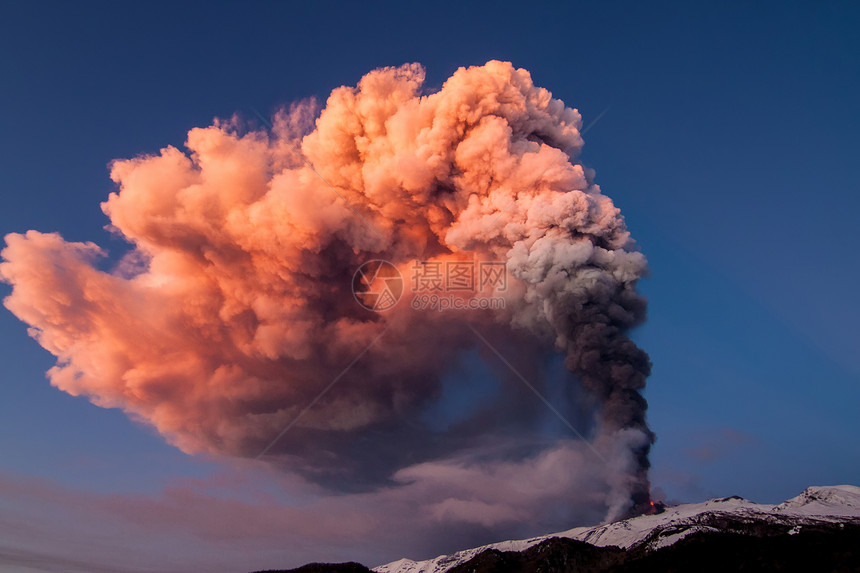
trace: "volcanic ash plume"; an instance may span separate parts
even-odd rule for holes
[[[248,130],[236,119],[189,131],[185,152],[169,146],[158,154],[113,162],[110,175],[119,187],[102,206],[114,230],[133,246],[112,272],[99,271],[100,247],[34,231],[7,236],[0,276],[14,287],[5,304],[59,361],[48,373],[53,386],[103,407],[117,407],[150,424],[183,451],[255,457],[288,425],[289,429],[268,452],[281,463],[330,484],[381,483],[401,467],[451,455],[474,438],[493,432],[481,411],[440,438],[422,422],[421,413],[442,394],[442,380],[464,348],[483,346],[469,326],[511,352],[510,360],[526,377],[539,376],[536,363],[563,352],[572,384],[581,384],[597,409],[590,426],[594,465],[603,464],[603,502],[615,516],[648,498],[647,455],[653,437],[645,422],[646,404],[641,394],[651,363],[626,334],[644,319],[646,302],[634,289],[646,270],[646,259],[635,249],[619,211],[575,159],[582,145],[580,114],[532,83],[529,72],[495,60],[483,66],[458,70],[438,92],[422,96],[423,68],[416,64],[372,71],[355,87],[336,88],[318,116],[312,101],[278,113],[271,130]],[[389,260],[407,276],[414,261],[466,260],[504,261],[510,278],[504,309],[421,313],[403,301],[388,312],[374,314],[356,304],[350,289],[355,270],[369,260]],[[513,417],[547,417],[545,409],[525,407]],[[321,390],[342,376],[344,380],[320,397]]]

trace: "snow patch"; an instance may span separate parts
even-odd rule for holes
[[[783,522],[787,519],[800,521],[789,530],[789,534],[799,534],[804,521],[860,521],[860,486],[811,486],[799,495],[778,505],[758,504],[737,496],[709,500],[704,502],[667,507],[663,514],[645,515],[608,524],[591,527],[580,527],[557,533],[524,540],[510,540],[465,550],[423,561],[403,559],[374,568],[377,573],[443,573],[489,549],[504,551],[522,551],[553,537],[568,538],[589,543],[596,546],[616,546],[625,549],[640,545],[655,549],[669,546],[691,534],[704,531],[719,531],[715,528],[702,524],[702,518],[709,515],[732,517],[741,520],[767,520]]]

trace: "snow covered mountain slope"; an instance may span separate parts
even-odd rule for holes
[[[774,512],[788,514],[839,517],[837,516],[852,517],[860,516],[860,487],[847,486],[819,487],[809,487],[801,494],[774,507]]]
[[[801,494],[778,505],[758,504],[736,496],[692,504],[684,504],[666,508],[664,512],[656,515],[645,515],[600,526],[575,528],[564,532],[522,540],[505,541],[441,556],[423,561],[403,559],[374,568],[377,573],[442,573],[473,558],[488,549],[503,551],[522,551],[553,537],[569,538],[599,546],[615,546],[626,549],[637,548],[657,549],[668,546],[693,533],[712,531],[725,531],[748,533],[765,527],[772,531],[794,534],[805,528],[843,522],[860,524],[860,487],[843,486],[810,487]]]

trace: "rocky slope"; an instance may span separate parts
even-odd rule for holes
[[[423,561],[403,559],[374,568],[377,573],[445,573],[489,550],[499,553],[525,551],[552,538],[570,539],[599,547],[613,546],[643,554],[671,546],[690,536],[709,533],[760,538],[785,535],[796,535],[804,531],[821,533],[838,532],[848,526],[852,532],[855,526],[860,526],[860,487],[845,486],[810,487],[798,496],[778,505],[758,504],[736,496],[665,508],[664,512],[654,515],[645,515],[600,526],[576,528],[566,531],[530,539],[507,541],[465,550]]]
[[[375,573],[616,573],[643,571],[860,571],[860,488],[853,486],[809,487],[799,495],[778,505],[758,504],[736,496],[663,508],[660,513],[641,516],[595,527],[582,527],[533,539],[504,541],[422,561],[403,559],[374,568]],[[355,563],[339,564],[312,564],[290,571],[294,573],[371,573],[369,569]]]

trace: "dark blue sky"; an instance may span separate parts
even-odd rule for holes
[[[736,493],[761,502],[779,502],[811,484],[857,483],[860,472],[860,319],[858,249],[860,245],[860,33],[860,7],[853,2],[553,3],[376,3],[224,3],[183,1],[176,3],[4,3],[0,9],[0,232],[59,231],[68,240],[92,240],[117,253],[125,246],[102,229],[107,222],[98,205],[114,189],[107,172],[108,161],[183,143],[187,130],[239,112],[249,117],[302,97],[324,98],[334,86],[355,84],[371,68],[417,61],[426,66],[429,86],[439,86],[456,68],[502,58],[530,71],[535,82],[583,113],[585,125],[607,111],[585,136],[584,162],[597,171],[597,183],[621,207],[653,270],[641,288],[650,299],[649,322],[636,333],[637,342],[650,353],[655,366],[648,386],[649,418],[659,438],[653,450],[653,480],[670,498],[690,500]],[[26,335],[25,326],[4,310],[0,319],[0,473],[49,478],[83,490],[135,493],[158,491],[175,476],[206,476],[217,463],[188,458],[115,410],[103,410],[51,388],[43,376],[53,359]]]

